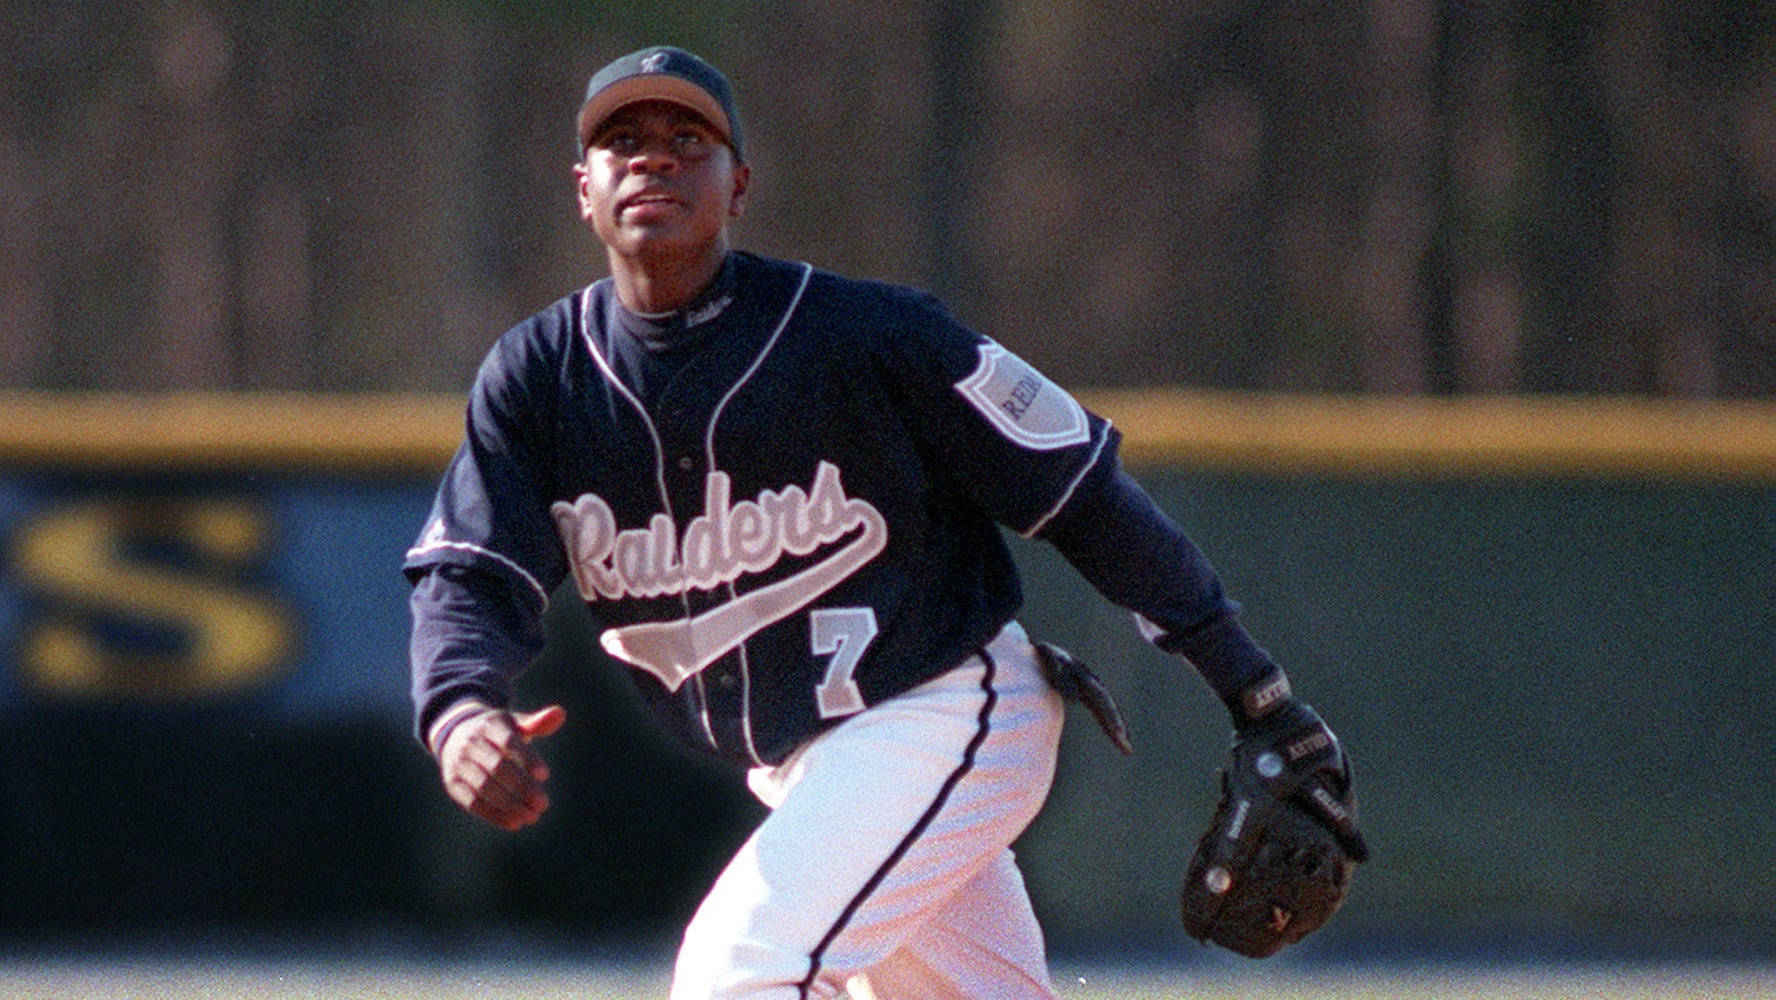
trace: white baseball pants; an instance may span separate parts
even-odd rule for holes
[[[773,811],[725,868],[688,927],[675,968],[671,1000],[800,1000],[833,997],[846,987],[857,1000],[1016,1000],[1053,997],[1042,936],[1009,846],[1037,815],[1051,787],[1063,717],[1062,703],[1044,679],[1023,630],[1013,622],[984,651],[937,679],[859,714],[805,745],[780,767],[752,771],[749,785]]]

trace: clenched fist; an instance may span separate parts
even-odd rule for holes
[[[505,830],[515,831],[536,822],[551,804],[543,786],[550,774],[545,762],[532,745],[534,740],[556,733],[566,720],[566,711],[557,704],[534,712],[516,715],[501,709],[487,708],[455,724],[437,753],[443,785],[450,798],[469,813]]]

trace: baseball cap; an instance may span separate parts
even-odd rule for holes
[[[625,105],[647,100],[663,100],[686,106],[709,121],[734,151],[736,159],[744,160],[740,123],[729,82],[721,72],[692,53],[670,46],[653,46],[620,57],[592,75],[577,120],[579,147],[583,153],[594,131],[607,118]]]

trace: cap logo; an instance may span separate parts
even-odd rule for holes
[[[664,71],[669,57],[669,53],[659,52],[642,59],[639,65],[639,70],[644,73],[658,73]]]

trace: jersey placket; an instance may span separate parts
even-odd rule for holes
[[[681,546],[686,523],[700,511],[708,472],[702,453],[701,427],[689,425],[691,410],[668,408],[660,420],[666,459],[666,478],[674,509],[682,514],[677,524]],[[729,755],[750,744],[743,729],[746,709],[739,652],[735,650],[715,661],[689,681],[696,687],[707,711],[707,724],[719,750]],[[730,586],[705,590],[687,586],[682,599],[687,620],[708,612],[731,598]]]

